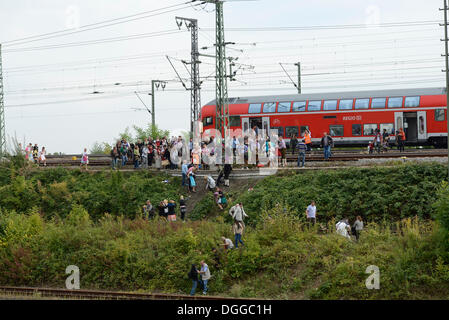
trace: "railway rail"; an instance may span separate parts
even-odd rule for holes
[[[401,153],[395,150],[389,150],[389,152],[369,154],[361,150],[338,150],[332,152],[332,157],[328,160],[333,162],[340,161],[356,161],[362,159],[391,158],[400,158],[404,157],[409,158],[440,157],[448,157],[448,151],[444,149],[411,149]],[[49,155],[47,158],[47,166],[80,166],[80,160],[79,155],[62,155],[64,156]],[[106,155],[89,155],[89,167],[109,167],[111,163],[110,157]],[[314,150],[311,152],[306,154],[306,162],[319,162],[324,161],[323,152],[322,150]],[[297,162],[297,154],[287,153],[287,162]],[[133,163],[128,163],[125,168],[133,168]]]
[[[81,300],[84,299],[115,300],[210,300],[250,300],[252,299],[233,298],[214,296],[203,296],[199,295],[195,296],[174,294],[150,293],[139,293],[110,291],[86,290],[73,290],[53,288],[21,287],[0,286],[0,296],[15,297],[22,297],[24,296],[32,298],[48,298],[71,299]]]

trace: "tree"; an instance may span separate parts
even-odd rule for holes
[[[90,149],[89,148],[89,153],[92,154],[109,154],[112,149],[112,147],[110,144],[103,142],[104,143],[97,142],[96,141]]]
[[[141,128],[137,126],[134,125],[133,127],[136,133],[136,139],[144,140],[145,138],[152,137],[153,139],[165,137],[169,137],[170,133],[170,131],[169,130],[165,130],[159,129],[157,125],[153,126],[150,122],[147,127],[148,128]]]

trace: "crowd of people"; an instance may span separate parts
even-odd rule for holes
[[[376,150],[379,155],[381,152],[388,152],[388,149],[392,147],[390,140],[390,132],[389,134],[385,128],[381,134],[380,129],[375,129],[375,136],[373,140],[369,143],[368,147],[368,151],[371,155]],[[406,136],[403,128],[401,128],[396,132],[395,139],[397,143],[397,147],[400,152],[404,151]]]
[[[37,144],[36,143],[33,147],[32,143],[30,143],[24,148],[25,154],[25,159],[31,162],[36,164],[45,166],[47,165],[46,160],[46,150],[44,146],[39,152],[39,148]],[[22,151],[22,148],[20,144],[20,148]]]
[[[151,200],[147,200],[145,204],[142,207],[142,214],[145,220],[152,220],[155,216],[155,209],[159,210],[158,211],[158,215],[165,220],[170,222],[177,221],[177,213],[178,211],[181,221],[185,222],[187,213],[187,200],[181,195],[178,202],[179,204],[179,212],[178,209],[178,204],[173,200],[169,200],[165,199],[158,204],[156,208],[152,205]]]
[[[177,164],[172,163],[171,157],[171,153],[174,148],[178,151],[178,156],[182,156],[184,140],[181,136],[168,139],[165,137],[159,139],[145,138],[144,140],[138,139],[136,143],[128,142],[125,138],[118,141],[110,152],[112,168],[123,167],[128,163],[132,163],[135,169],[153,167],[157,169],[177,169]],[[187,146],[191,153],[193,147],[191,138]]]

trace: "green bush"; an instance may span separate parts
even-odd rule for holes
[[[367,169],[351,168],[338,170],[304,171],[269,177],[258,183],[254,190],[245,192],[237,199],[244,204],[246,212],[252,217],[248,221],[253,224],[259,221],[264,210],[269,210],[280,205],[287,209],[293,208],[295,213],[301,220],[305,218],[305,210],[312,200],[316,200],[318,221],[327,221],[333,218],[341,218],[345,216],[352,218],[360,214],[364,220],[376,221],[380,222],[384,220],[395,221],[416,215],[422,218],[430,218],[430,208],[435,199],[435,194],[442,180],[447,179],[447,171],[445,166],[438,164],[411,164],[390,168],[371,168]]]

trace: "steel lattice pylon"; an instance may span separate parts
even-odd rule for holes
[[[5,155],[6,151],[6,143],[5,124],[4,101],[3,81],[2,64],[2,48],[0,43],[0,158]]]
[[[229,116],[228,93],[227,85],[226,62],[226,58],[225,47],[226,47],[224,31],[224,25],[223,2],[222,0],[206,0],[204,1],[215,5],[216,17],[216,59],[216,121],[215,128],[225,135],[229,128]]]

